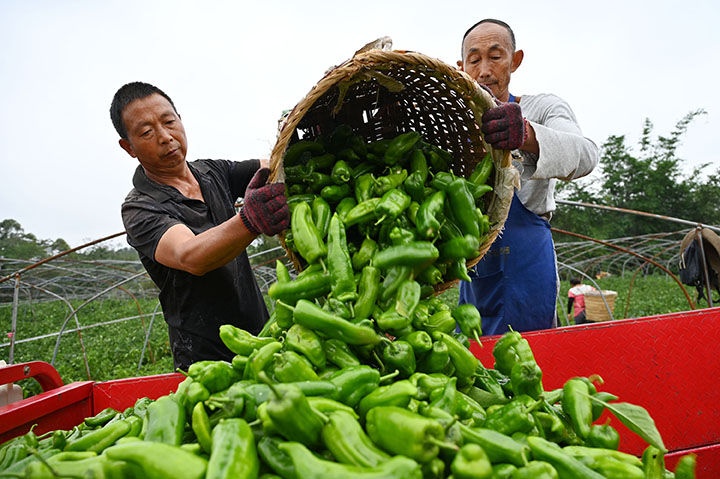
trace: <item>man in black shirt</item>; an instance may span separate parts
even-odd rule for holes
[[[274,235],[289,227],[289,214],[282,183],[266,184],[269,173],[265,160],[234,162],[223,160],[200,160],[190,163],[186,161],[187,143],[184,127],[171,99],[159,89],[146,83],[134,82],[121,87],[113,98],[110,112],[113,123],[120,137],[119,145],[140,163],[133,177],[134,186],[122,206],[122,216],[129,244],[135,248],[152,279],[160,289],[160,300],[168,327],[175,367],[186,369],[194,362],[201,360],[231,359],[233,355],[219,339],[219,326],[227,322],[256,334],[267,320],[268,313],[248,260],[245,249],[259,234]],[[234,202],[243,196],[244,204],[239,213],[235,213]]]

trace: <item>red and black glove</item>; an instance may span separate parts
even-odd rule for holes
[[[495,148],[509,150],[518,149],[523,145],[527,138],[527,126],[526,121],[522,114],[520,106],[516,103],[502,103],[501,105],[489,109],[483,114],[481,119],[482,123],[481,129],[484,134],[485,141],[489,143]]]
[[[254,234],[263,234],[269,236],[275,235],[288,228],[290,223],[289,211],[286,199],[284,183],[277,183],[265,184],[271,171],[267,168],[261,168],[255,173],[246,190],[244,197],[244,204],[239,213],[242,220],[247,229]]]

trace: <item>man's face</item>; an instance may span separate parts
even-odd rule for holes
[[[523,53],[520,49],[514,53],[509,32],[503,26],[492,23],[484,23],[479,25],[468,34],[463,43],[463,61],[457,63],[462,69],[478,82],[488,87],[499,100],[507,102],[509,98],[509,86],[511,74],[517,69],[523,59]]]
[[[159,94],[154,94],[147,97],[130,102],[122,112],[122,117],[128,133],[128,140],[120,139],[120,145],[131,156],[138,159],[147,172],[158,175],[162,175],[171,173],[184,164],[187,150],[187,141],[182,121],[168,100]]]

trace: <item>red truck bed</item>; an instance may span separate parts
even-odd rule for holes
[[[697,479],[715,479],[720,476],[720,388],[714,384],[714,378],[720,378],[720,356],[717,351],[720,339],[720,308],[700,310],[524,333],[544,374],[545,389],[559,388],[570,377],[598,374],[606,381],[598,388],[619,396],[619,400],[639,405],[647,409],[654,419],[669,452],[666,456],[667,467],[672,470],[678,458],[684,453],[693,452],[698,455]],[[34,423],[36,433],[57,429],[68,429],[107,407],[122,410],[134,404],[137,398],[146,396],[154,399],[173,391],[184,377],[178,373],[99,382],[86,381],[63,385],[56,371],[46,363],[32,362],[0,369],[0,385],[34,376],[46,392],[0,408],[0,442],[26,432]],[[621,434],[621,450],[640,455],[647,444],[613,418],[608,417]],[[489,368],[493,365],[492,348],[498,337],[481,338],[482,347],[474,344],[471,351]]]

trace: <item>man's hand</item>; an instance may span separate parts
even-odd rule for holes
[[[481,119],[482,123],[481,129],[484,134],[485,141],[489,143],[495,148],[509,150],[518,149],[523,146],[527,138],[527,126],[526,121],[522,115],[520,106],[516,103],[504,103],[499,106],[489,109],[483,114]]]
[[[285,194],[285,183],[279,183],[265,184],[271,171],[267,168],[261,168],[255,174],[247,188],[244,197],[244,205],[240,211],[241,219],[248,230],[255,234],[263,234],[270,236],[277,234],[289,227],[290,220],[288,207]]]

